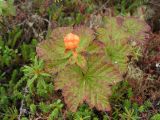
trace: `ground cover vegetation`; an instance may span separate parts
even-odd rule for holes
[[[155,0],[64,0],[0,0],[0,119],[5,120],[160,120],[160,42],[160,15],[159,10],[160,3]]]

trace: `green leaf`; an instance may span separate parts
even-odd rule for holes
[[[128,54],[129,55],[131,54],[131,50],[132,50],[130,46],[124,42],[123,44],[123,41],[120,41],[116,40],[118,41],[113,41],[107,42],[105,49],[106,56],[106,60],[107,59],[113,63],[111,64],[115,64],[115,66],[117,66],[119,70],[123,73],[127,71]]]
[[[120,25],[118,25],[116,19],[113,17],[104,17],[104,20],[103,27],[97,29],[97,34],[98,40],[99,40],[105,43],[109,41],[120,39],[124,39],[126,37],[123,31],[119,29],[120,27]]]
[[[41,102],[39,105],[40,110],[45,113],[47,113],[51,110],[50,109],[49,105],[44,104],[46,103]]]
[[[156,113],[158,114],[153,115],[150,119],[151,120],[160,120],[160,114]]]
[[[37,47],[37,54],[40,58],[44,60],[45,64],[45,68],[47,72],[53,73],[57,72],[65,68],[65,66],[69,64],[70,62],[70,58],[72,58],[72,51],[65,52],[64,40],[64,36],[71,32],[76,34],[80,37],[80,41],[79,45],[77,49],[78,54],[79,54],[87,48],[92,40],[93,40],[92,30],[88,29],[90,28],[83,27],[79,27],[74,29],[71,27],[62,27],[54,30],[53,31],[49,40],[46,40],[40,43],[39,44]],[[76,63],[76,60],[75,61]]]
[[[150,28],[145,21],[141,20],[137,18],[129,17],[104,17],[103,26],[97,30],[98,34],[98,38],[99,40],[104,42],[105,44],[108,41],[119,40],[130,39],[138,41],[139,40],[143,40],[147,37],[148,33],[150,30]]]
[[[145,108],[142,104],[138,109],[139,112],[144,112],[145,110]]]
[[[146,36],[147,38],[147,34],[150,30],[150,28],[145,22],[145,21],[135,18],[124,18],[124,20],[122,28],[126,33],[128,33],[131,39],[132,40],[137,41],[142,40],[140,41],[145,40]]]
[[[28,118],[26,117],[22,117],[22,119],[20,120],[28,120]]]
[[[78,53],[77,57],[74,57],[74,56],[69,59],[68,61],[69,65],[71,65],[76,64],[82,68],[84,68],[86,64],[86,62],[85,57],[79,54]]]
[[[51,113],[49,116],[49,120],[53,120],[57,118],[59,114],[59,111],[56,107]]]
[[[38,95],[43,96],[45,96],[47,93],[47,85],[44,80],[45,79],[39,79],[37,82],[37,91]]]
[[[33,115],[36,111],[36,105],[35,104],[31,104],[30,106],[30,110]]]
[[[95,107],[99,110],[101,110],[105,111],[110,110],[110,105],[108,100],[110,95],[111,95],[111,90],[110,85],[112,85],[122,80],[121,75],[120,75],[118,70],[114,68],[115,67],[111,64],[106,62],[104,57],[100,55],[91,55],[87,57],[87,63],[86,68],[88,69],[83,69],[76,65],[71,65],[67,66],[64,70],[59,73],[58,76],[55,81],[55,90],[62,89],[65,102],[66,102],[67,106],[71,111],[75,112],[78,106],[84,102],[84,101],[88,103],[91,108]]]
[[[123,73],[127,71],[127,68],[128,56],[132,56],[136,59],[137,54],[136,56],[135,52],[137,49],[134,48],[135,46],[129,43],[136,40],[136,46],[138,48],[137,43],[140,40],[144,40],[147,34],[148,31],[149,33],[149,28],[147,24],[143,21],[134,18],[124,17],[104,17],[103,27],[99,28],[98,27],[97,34],[98,40],[104,43],[105,47],[106,58],[118,67],[121,72]]]
[[[37,79],[38,76],[36,74],[35,76],[27,81],[27,85],[30,89],[31,87],[36,79]]]
[[[7,16],[9,15],[13,15],[13,17],[16,13],[16,10],[14,4],[14,0],[9,0],[3,1],[5,0],[1,1],[0,2],[0,9],[1,13],[0,14]]]

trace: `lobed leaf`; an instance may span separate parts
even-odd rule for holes
[[[97,34],[98,40],[99,40],[105,43],[105,44],[110,41],[123,40],[128,38],[129,37],[128,34],[121,29],[121,25],[119,21],[114,17],[104,17],[104,23],[103,27],[97,29]]]
[[[145,40],[147,33],[148,35],[149,29],[149,28],[147,24],[143,21],[135,18],[123,17],[104,17],[104,23],[103,27],[102,27],[97,30],[97,34],[98,40],[104,43],[105,45],[105,51],[107,59],[111,61],[113,63],[111,64],[116,64],[117,67],[118,65],[119,70],[123,72],[126,72],[127,68],[128,55],[130,55],[135,56],[131,54],[135,53],[133,51],[137,49],[133,48],[132,49],[132,44],[128,44],[131,42],[129,41],[135,41],[135,43],[139,42],[141,39],[141,41]]]
[[[73,56],[72,53],[72,51],[68,51],[66,52],[64,44],[64,36],[72,32],[76,34],[80,37],[80,41],[79,45],[77,49],[78,54],[82,54],[80,53],[85,50],[93,39],[94,39],[92,30],[86,27],[79,27],[74,29],[71,27],[61,27],[54,30],[53,31],[49,40],[41,41],[43,42],[39,43],[36,49],[37,53],[38,56],[45,61],[45,67],[46,71],[51,72],[49,73],[54,73],[59,71],[63,69],[64,69],[67,64],[70,64],[70,61]],[[79,63],[80,65],[83,63]]]
[[[150,30],[150,28],[145,21],[141,20],[137,18],[129,17],[122,17],[118,16],[120,17],[104,17],[104,20],[103,27],[98,29],[97,31],[98,33],[98,37],[100,41],[106,42],[110,40],[125,39],[130,39],[138,41],[139,40],[144,40],[147,36]]]
[[[132,50],[131,46],[130,46],[124,42],[123,44],[122,41],[110,41],[112,42],[108,42],[105,48],[106,59],[112,62],[112,64],[113,64],[120,70],[122,74],[126,72],[127,70],[128,55],[130,55]]]
[[[146,23],[146,22],[137,18],[129,17],[131,18],[127,17],[129,18],[124,18],[124,23],[123,21],[122,29],[129,35],[131,40],[136,41],[141,41],[145,40],[148,35],[147,35],[150,30],[150,28]]]
[[[101,110],[105,111],[110,110],[110,105],[108,101],[108,98],[111,94],[111,89],[110,85],[112,85],[122,80],[121,76],[118,70],[114,68],[113,64],[108,63],[105,61],[105,57],[101,55],[91,55],[87,57],[86,69],[82,69],[82,68],[76,65],[71,65],[67,66],[64,70],[59,73],[55,81],[55,90],[62,89],[63,96],[68,108],[72,111],[75,112],[78,106],[84,102],[84,101],[88,103],[91,108],[95,107],[99,110]]]

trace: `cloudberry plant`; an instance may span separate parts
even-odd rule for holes
[[[45,40],[38,44],[37,49],[37,54],[40,58],[44,60],[45,64],[45,70],[50,73],[54,74],[57,73],[54,82],[55,90],[62,90],[62,95],[64,96],[64,100],[69,110],[75,112],[80,104],[86,102],[91,108],[95,107],[99,110],[105,111],[109,111],[111,108],[109,102],[109,97],[111,94],[111,86],[115,84],[123,79],[122,75],[127,71],[128,54],[134,57],[134,47],[138,47],[138,40],[139,41],[144,41],[149,30],[148,25],[144,21],[140,21],[134,18],[112,17],[104,17],[104,19],[102,27],[97,29],[95,32],[89,28],[83,26],[79,27],[62,27],[54,29],[49,40]],[[137,44],[133,46],[132,43],[133,42],[137,43]]]

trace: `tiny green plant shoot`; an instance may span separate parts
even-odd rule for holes
[[[34,88],[34,84],[37,80],[37,86],[36,84],[37,92],[40,96],[46,95],[45,94],[47,93],[47,87],[48,87],[45,81],[46,78],[49,77],[50,77],[50,75],[44,72],[43,69],[43,62],[42,60],[38,60],[35,56],[35,59],[31,61],[34,61],[32,62],[34,63],[29,66],[26,65],[24,66],[22,71],[23,71],[25,75],[24,78],[25,79],[27,80],[27,85],[30,91],[32,92]]]
[[[45,61],[45,71],[52,74],[52,75],[56,76],[54,80],[55,90],[62,90],[62,95],[64,96],[64,100],[67,106],[70,111],[75,112],[80,105],[85,101],[91,108],[95,107],[97,110],[104,111],[110,111],[111,107],[109,103],[109,98],[112,94],[111,87],[118,82],[123,80],[123,75],[127,70],[128,56],[132,56],[133,59],[136,58],[135,49],[138,49],[140,44],[146,39],[146,35],[150,30],[149,26],[143,21],[136,19],[138,18],[124,17],[104,17],[103,23],[100,28],[94,31],[87,27],[82,26],[73,28],[74,27],[61,27],[54,29],[49,39],[39,43],[36,49],[38,57]]]

